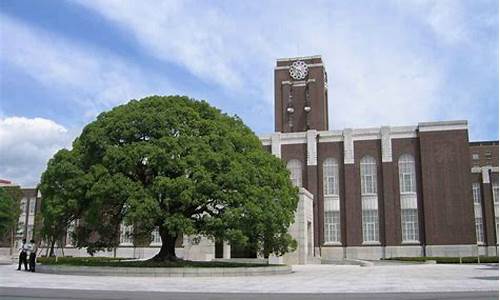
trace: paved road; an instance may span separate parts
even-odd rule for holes
[[[374,293],[368,294],[364,293],[336,294],[269,294],[247,293],[240,294],[228,293],[184,293],[162,292],[130,291],[109,291],[87,290],[53,289],[8,288],[0,287],[0,299],[7,300],[23,300],[27,299],[40,300],[57,299],[80,300],[98,299],[109,300],[115,300],[119,299],[128,300],[136,299],[155,300],[159,299],[166,300],[174,299],[183,300],[191,300],[206,299],[213,300],[217,299],[226,300],[240,299],[247,300],[258,300],[256,299],[273,300],[283,299],[292,300],[304,300],[308,299],[315,300],[331,299],[354,300],[432,300],[436,299],[451,300],[468,300],[473,299],[477,300],[498,299],[498,292],[455,292],[433,293]]]

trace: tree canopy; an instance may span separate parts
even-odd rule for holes
[[[68,227],[80,214],[81,201],[85,199],[86,190],[89,186],[86,173],[80,168],[77,155],[74,151],[63,149],[57,152],[49,162],[46,170],[42,175],[40,188],[43,198],[41,207],[42,219],[42,226],[40,232],[43,239],[48,242],[50,250],[50,256],[54,255],[54,246],[56,242],[62,244]]]
[[[288,170],[280,160],[264,150],[258,138],[239,118],[226,115],[205,102],[179,96],[153,96],[138,100],[134,100],[99,115],[96,120],[85,127],[79,137],[74,141],[72,150],[61,150],[50,162],[42,177],[41,191],[44,198],[44,214],[64,220],[65,227],[70,220],[81,219],[74,237],[78,247],[86,247],[92,251],[118,246],[120,223],[133,225],[133,237],[138,238],[148,236],[158,227],[163,245],[155,260],[175,259],[175,240],[181,234],[197,236],[201,235],[228,241],[232,244],[244,245],[266,253],[282,254],[294,247],[295,243],[287,231],[293,219],[298,199],[297,190],[291,183]]]
[[[19,217],[20,211],[20,201],[22,197],[22,192],[18,186],[13,187],[0,187],[0,239],[4,239],[8,234],[12,234],[15,230],[16,225]]]

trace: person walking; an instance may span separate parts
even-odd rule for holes
[[[24,239],[23,238],[21,247],[19,247],[19,262],[17,270],[21,270],[21,264],[24,264],[25,271],[29,270],[28,269],[27,262],[27,254],[29,249],[29,245],[26,244],[26,239]]]
[[[30,240],[29,249],[29,271],[34,272],[35,272],[37,247],[34,240]]]

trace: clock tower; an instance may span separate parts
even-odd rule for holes
[[[322,60],[321,56],[312,56],[308,57],[299,57],[278,59],[275,69],[275,132],[302,132],[311,129],[320,130],[328,130],[328,100],[327,75]]]

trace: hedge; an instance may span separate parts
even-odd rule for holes
[[[385,259],[390,260],[409,261],[422,262],[430,260],[433,260],[440,264],[449,264],[460,263],[460,257],[432,257],[426,256],[428,257],[396,257]],[[481,263],[498,263],[498,256],[480,256],[479,259]],[[468,256],[466,257],[462,257],[461,260],[462,263],[478,263],[478,259],[477,256]]]
[[[122,267],[257,267],[270,266],[272,265],[261,263],[262,264],[252,263],[227,262],[215,261],[187,261],[183,260],[158,262],[156,261],[133,260],[130,258],[95,257],[57,257],[57,261],[55,257],[40,257],[36,260],[41,264],[50,265],[61,265],[84,266],[99,266]]]

